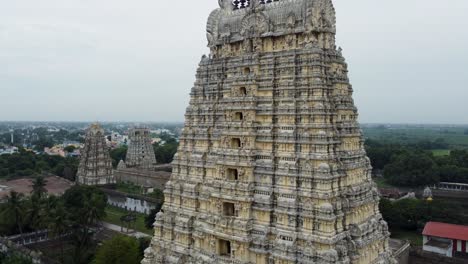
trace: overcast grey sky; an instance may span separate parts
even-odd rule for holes
[[[208,14],[217,6],[217,0],[165,0],[0,0],[0,120],[103,121],[182,121],[191,88],[195,80],[195,71],[202,54],[208,53],[206,46],[205,25]],[[468,15],[468,0],[334,0],[338,23],[337,40],[349,64],[350,76],[355,92],[354,98],[359,109],[361,122],[426,123],[468,123]]]

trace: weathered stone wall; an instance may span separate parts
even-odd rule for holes
[[[146,187],[152,187],[158,189],[163,190],[167,181],[170,179],[171,173],[166,171],[151,171],[135,169],[119,169],[113,172],[117,182],[129,182],[139,186]]]
[[[457,191],[443,190],[432,190],[432,193],[435,198],[439,197],[444,198],[461,198],[468,199],[468,192]]]
[[[0,237],[0,252],[7,255],[11,254],[16,253],[20,254],[31,259],[34,264],[40,264],[45,263],[47,262],[43,261],[41,253],[34,251],[22,246],[20,246],[8,239]]]

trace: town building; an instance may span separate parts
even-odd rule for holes
[[[14,154],[19,152],[19,151],[18,147],[17,147],[7,146],[9,147],[1,148],[0,149],[0,155],[9,155]]]
[[[358,114],[352,98],[353,90],[347,76],[348,69],[340,48],[335,45],[336,24],[334,7],[331,0],[218,0],[220,7],[212,12],[208,18],[207,33],[210,54],[201,58],[186,115],[185,127],[180,137],[180,146],[174,159],[171,180],[166,184],[164,210],[157,215],[155,225],[155,236],[145,254],[144,264],[167,264],[184,263],[289,264],[298,263],[345,264],[396,263],[388,243],[389,231],[378,209],[379,193],[371,178],[372,168],[364,150],[363,137],[357,119]]]
[[[84,185],[103,185],[115,183],[115,179],[113,174],[112,161],[110,157],[109,151],[106,145],[104,130],[99,124],[92,124],[87,131],[84,147],[81,151],[81,157],[77,175],[77,183]]]
[[[427,222],[422,234],[423,236],[423,250],[429,252],[440,254],[448,257],[452,257],[457,254],[468,257],[468,226],[457,225],[437,222]]]

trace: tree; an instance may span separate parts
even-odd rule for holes
[[[156,159],[158,163],[163,164],[171,163],[175,154],[177,151],[178,146],[178,142],[173,138],[170,138],[166,140],[166,142],[162,145],[156,144],[155,143],[154,148]]]
[[[69,215],[62,201],[58,202],[48,215],[49,219],[48,224],[48,228],[52,234],[57,238],[59,238],[70,230],[71,222],[69,219]],[[64,253],[63,244],[65,243],[60,243],[61,257],[61,263],[64,263]]]
[[[76,149],[76,147],[72,145],[70,145],[66,147],[65,146],[64,151],[65,151],[69,153],[73,153]]]
[[[160,212],[162,207],[162,203],[157,203],[156,206],[156,208],[151,210],[149,214],[146,216],[145,217],[145,226],[149,229],[153,229],[153,224],[154,224],[157,213],[159,213]]]
[[[74,235],[75,249],[75,253],[74,257],[77,262],[81,263],[84,257],[85,253],[88,249],[90,245],[92,234],[92,230],[105,215],[105,209],[107,202],[107,196],[102,191],[95,187],[85,186],[74,186],[65,192],[63,196],[65,206],[70,213],[70,219],[72,219],[72,224],[74,228],[73,237]]]
[[[128,148],[127,146],[123,146],[119,147],[110,151],[110,155],[112,159],[113,166],[116,167],[120,161],[121,160],[125,160]]]
[[[14,254],[6,255],[0,254],[0,263],[5,264],[33,264],[32,260],[29,258],[18,253],[12,253]]]
[[[110,240],[104,242],[102,246],[99,247],[96,253],[94,261],[91,263],[96,264],[139,264],[141,260],[139,249],[139,242],[135,238],[118,235]]]
[[[7,217],[10,219],[14,219],[15,222],[18,230],[21,236],[22,236],[23,232],[23,224],[25,212],[24,196],[14,191],[13,190],[7,198],[6,204],[2,213],[3,217]]]
[[[439,182],[439,176],[437,172],[438,168],[432,157],[425,153],[421,152],[408,152],[399,155],[393,158],[391,163],[386,165],[384,169],[384,177],[392,184],[398,186],[418,187],[430,185]]]
[[[32,196],[37,196],[37,198],[41,199],[45,193],[46,194],[48,192],[46,188],[47,181],[41,176],[37,176],[33,181],[32,189],[33,188],[32,193],[31,191]]]

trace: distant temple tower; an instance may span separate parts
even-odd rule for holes
[[[112,162],[106,143],[104,131],[99,124],[93,124],[88,129],[86,134],[85,145],[81,152],[81,158],[77,175],[77,183],[84,185],[102,185],[115,183],[115,179],[113,175]]]
[[[335,11],[331,0],[218,0],[220,7],[212,12],[208,19],[207,34],[211,55],[202,57],[186,115],[185,127],[180,138],[180,146],[174,159],[172,177],[166,185],[164,209],[156,217],[155,236],[145,254],[144,264],[314,264],[375,264],[396,263],[388,245],[389,231],[378,209],[379,193],[371,178],[371,166],[364,149],[363,138],[357,119],[358,115],[352,96],[353,90],[347,75],[348,69],[340,48],[335,47]]]
[[[150,130],[147,128],[132,128],[129,133],[129,139],[130,141],[125,163],[128,168],[137,168],[142,169],[153,170],[156,165],[157,164],[150,134]]]

